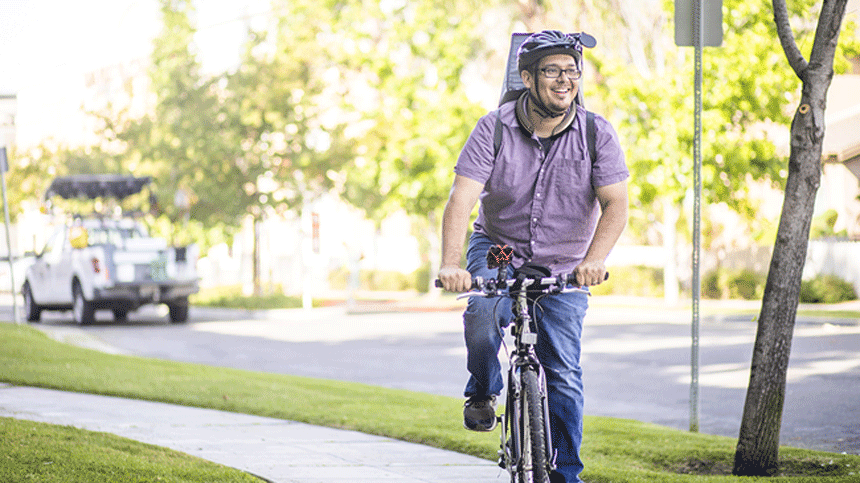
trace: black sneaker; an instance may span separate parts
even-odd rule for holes
[[[464,428],[474,431],[487,432],[494,430],[497,424],[498,420],[495,413],[496,405],[496,396],[477,397],[473,396],[466,401],[464,405]]]

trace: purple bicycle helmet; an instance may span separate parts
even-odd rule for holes
[[[525,70],[545,56],[557,54],[566,54],[571,55],[580,63],[583,47],[592,48],[596,45],[596,38],[584,32],[565,34],[557,30],[545,30],[530,35],[521,43],[517,54],[519,71]]]

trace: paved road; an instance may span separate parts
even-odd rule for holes
[[[134,314],[128,324],[115,324],[106,318],[91,327],[77,328],[68,314],[48,314],[41,326],[61,339],[77,338],[77,343],[96,343],[104,350],[168,359],[280,373],[338,379],[459,397],[466,377],[459,311],[345,314],[342,308],[282,311],[259,314],[191,308],[191,321],[185,325],[169,325],[164,315],[151,310]],[[689,428],[690,309],[663,307],[656,303],[620,304],[594,299],[583,335],[587,414],[637,419],[683,429]],[[860,319],[812,319],[800,317],[795,330],[782,431],[782,444],[860,455]],[[701,432],[737,437],[748,379],[755,325],[750,316],[712,316],[703,316],[701,333],[700,422]]]

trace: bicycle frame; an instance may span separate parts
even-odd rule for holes
[[[531,469],[527,467],[533,463],[523,458],[525,448],[520,447],[520,442],[524,441],[522,408],[518,407],[521,391],[523,391],[521,373],[525,366],[534,370],[538,376],[541,404],[543,409],[544,437],[544,446],[547,457],[547,473],[554,471],[556,457],[553,447],[550,429],[550,420],[546,379],[544,370],[536,354],[537,334],[531,330],[532,318],[528,309],[528,296],[526,290],[528,284],[524,283],[514,300],[514,319],[511,325],[511,333],[514,338],[514,348],[510,356],[505,414],[501,417],[501,444],[499,465],[509,471],[513,482],[518,474]],[[508,445],[507,432],[509,425],[511,431],[510,446]]]

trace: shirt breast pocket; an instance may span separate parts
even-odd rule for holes
[[[553,174],[553,181],[552,185],[557,194],[564,198],[566,193],[570,193],[586,187],[590,187],[591,171],[590,166],[585,159],[570,159],[558,164],[555,168]]]

